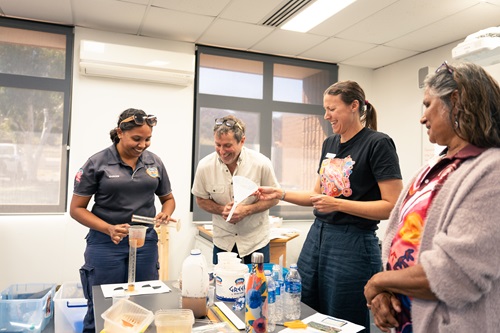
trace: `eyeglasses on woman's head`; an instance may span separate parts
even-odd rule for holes
[[[450,65],[448,65],[447,61],[445,61],[436,69],[435,73],[438,73],[442,71],[442,70],[446,70],[448,73],[453,74],[454,70]]]
[[[157,125],[157,117],[153,115],[137,114],[135,114],[131,116],[127,118],[126,118],[119,123],[119,127],[124,123],[134,121],[135,124],[141,126],[145,123],[152,127]]]

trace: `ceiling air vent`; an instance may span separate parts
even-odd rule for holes
[[[311,2],[313,0],[289,0],[291,1],[286,1],[286,3],[272,14],[269,18],[265,19],[262,25],[276,27],[280,26],[283,23]]]

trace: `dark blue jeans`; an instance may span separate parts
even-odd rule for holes
[[[112,242],[109,236],[99,232],[91,230],[86,238],[87,242],[87,246],[84,254],[85,262],[80,270],[80,274],[84,295],[87,300],[87,313],[84,319],[84,324],[83,333],[95,333],[95,328],[92,293],[92,286],[104,284],[126,283],[128,279],[129,244],[127,236],[117,245]],[[157,233],[153,228],[149,228],[146,235],[146,241],[143,247],[137,248],[136,263],[136,281],[158,280],[159,276],[158,270],[159,268],[158,260]]]
[[[269,264],[270,260],[270,244],[268,243],[267,245],[260,249],[253,251],[255,252],[259,252],[264,254],[264,262]],[[215,266],[218,262],[218,260],[217,253],[222,252],[228,252],[214,245],[213,250],[213,263]],[[251,254],[248,255],[241,258],[244,264],[251,264]],[[238,253],[238,250],[236,244],[235,244],[231,252]],[[239,253],[238,256],[239,258]]]
[[[334,225],[315,220],[309,231],[298,260],[298,268],[303,282],[302,301],[317,311],[334,317],[347,320],[367,328],[362,332],[370,332],[369,312],[364,295],[364,287],[371,276],[380,271],[382,267],[380,249],[375,231],[361,229],[357,227],[348,225]]]

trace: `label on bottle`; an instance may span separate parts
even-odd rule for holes
[[[275,291],[273,290],[268,290],[268,303],[275,303]]]
[[[292,281],[286,281],[285,284],[285,291],[288,293],[301,293],[301,287],[302,287],[301,283]]]

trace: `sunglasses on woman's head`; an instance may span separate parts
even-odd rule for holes
[[[223,119],[225,118],[217,118],[219,119],[215,119],[215,125],[218,126],[225,124],[224,125],[230,128],[232,128],[235,126],[236,126],[241,130],[243,130],[241,126],[238,122],[235,121],[230,119],[226,120]]]
[[[448,73],[453,74],[454,70],[450,65],[448,65],[447,61],[445,61],[436,69],[435,73],[438,73],[443,70],[446,70]]]
[[[131,122],[129,121],[134,121],[135,124],[141,126],[145,123],[152,127],[157,125],[157,117],[153,115],[151,115],[135,114],[125,119],[120,122],[119,127],[120,127],[122,123]]]

